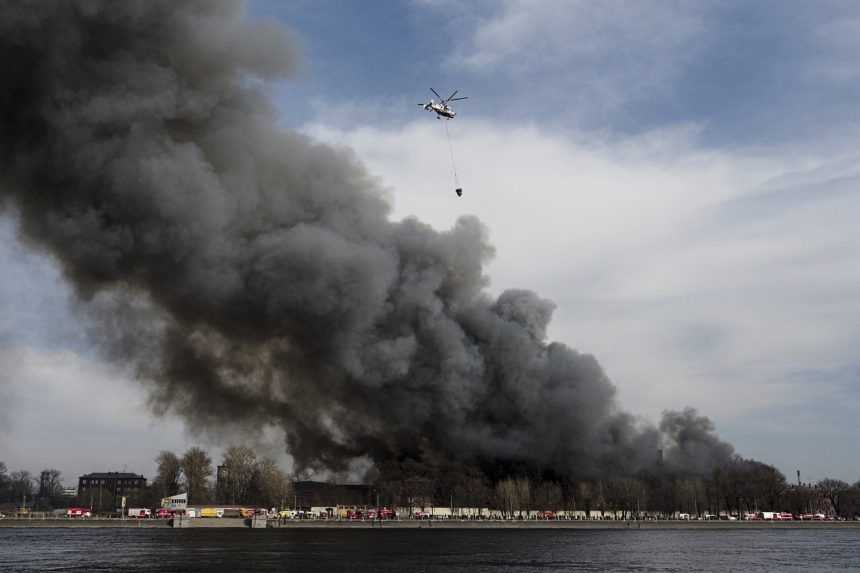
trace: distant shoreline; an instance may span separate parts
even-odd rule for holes
[[[788,521],[781,522],[759,521],[684,521],[680,520],[642,521],[536,521],[484,521],[438,520],[434,521],[410,520],[377,521],[323,521],[297,520],[280,523],[272,521],[267,529],[516,529],[520,530],[533,529],[625,530],[632,529],[734,530],[811,529],[860,529],[860,521],[846,521],[842,522]],[[171,529],[167,520],[151,519],[84,519],[7,519],[0,520],[0,528],[80,528]],[[190,529],[233,528],[244,528],[244,520],[228,518],[216,519],[201,518],[200,525]]]

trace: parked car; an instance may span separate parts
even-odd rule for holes
[[[4,519],[6,516],[1,511],[0,514],[0,519]]]
[[[166,508],[159,508],[156,512],[155,517],[159,519],[167,519],[172,518],[174,514],[173,510]]]

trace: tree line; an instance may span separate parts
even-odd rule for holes
[[[192,447],[181,456],[169,451],[161,451],[156,459],[156,475],[150,487],[158,499],[181,493],[187,493],[189,504],[196,505],[210,503],[229,505],[249,505],[263,507],[284,507],[292,497],[292,479],[269,457],[258,457],[254,450],[246,446],[232,446],[225,451],[217,475],[213,470],[212,460],[206,452],[198,447]]]
[[[860,481],[852,485],[842,481],[828,478],[813,484],[789,484],[783,474],[773,466],[757,461],[735,456],[703,475],[684,473],[659,464],[635,475],[592,479],[574,479],[525,471],[506,475],[494,480],[475,467],[448,461],[429,463],[409,459],[383,464],[375,484],[386,505],[412,507],[484,507],[496,509],[510,518],[531,511],[581,511],[605,514],[621,512],[630,517],[644,512],[657,517],[669,517],[681,513],[699,516],[724,512],[737,515],[765,511],[786,511],[794,514],[823,513],[850,519],[860,515]]]
[[[57,469],[49,468],[41,471],[38,478],[34,477],[28,470],[18,470],[9,472],[5,463],[0,460],[0,504],[14,504],[18,506],[25,503],[30,507],[34,507],[38,509],[49,509],[64,502],[64,495],[61,472]]]
[[[393,507],[488,507],[512,518],[530,511],[582,511],[606,514],[621,512],[631,517],[641,512],[667,517],[680,512],[695,515],[765,511],[787,511],[795,514],[822,513],[851,519],[860,514],[860,481],[853,484],[830,478],[809,484],[789,484],[783,474],[772,465],[736,456],[703,475],[686,474],[660,465],[632,476],[586,479],[574,479],[514,469],[493,479],[476,466],[444,460],[420,461],[408,459],[381,464],[372,484],[381,504]],[[180,455],[166,450],[156,456],[156,474],[145,490],[129,495],[128,506],[157,507],[162,498],[187,492],[190,505],[215,504],[285,508],[294,506],[293,477],[282,471],[270,457],[259,457],[253,449],[245,446],[228,447],[217,469],[206,450],[194,446]],[[19,505],[26,500],[31,508],[44,510],[92,503],[93,495],[86,500],[64,497],[60,470],[44,469],[37,478],[25,470],[9,472],[0,460],[0,503]],[[94,509],[111,511],[115,508],[105,506]]]
[[[285,507],[292,498],[292,479],[269,457],[258,457],[254,450],[245,446],[237,446],[226,449],[220,466],[221,480],[216,479],[212,458],[201,447],[192,447],[180,455],[170,451],[161,451],[155,459],[157,470],[154,478],[145,489],[126,493],[128,507],[158,507],[162,498],[183,493],[188,495],[189,504],[203,504],[214,503],[234,505],[250,505],[264,507]],[[113,512],[116,508],[113,493],[105,487],[102,495],[98,495],[98,486],[82,497],[64,496],[61,471],[47,468],[36,477],[26,470],[9,472],[5,463],[0,460],[0,503],[8,506],[21,507],[24,503],[29,509],[45,511],[74,506],[92,507],[98,511]]]

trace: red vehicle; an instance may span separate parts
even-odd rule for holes
[[[69,508],[67,511],[67,517],[72,518],[87,518],[92,516],[91,510],[87,508]]]
[[[160,508],[155,512],[155,517],[159,519],[167,519],[172,518],[174,514],[173,510],[166,508]]]
[[[371,520],[382,519],[382,520],[389,519],[396,519],[396,513],[392,510],[388,508],[382,508],[380,509],[370,509],[367,511],[366,518]]]

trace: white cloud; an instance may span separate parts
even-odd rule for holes
[[[812,36],[814,49],[821,57],[803,71],[813,81],[831,81],[839,83],[853,83],[860,77],[860,66],[857,62],[856,54],[860,48],[860,17],[855,15],[831,19],[817,25]]]
[[[511,88],[521,93],[523,101],[568,101],[571,108],[591,114],[616,110],[626,102],[664,93],[701,46],[707,8],[701,3],[674,3],[645,0],[636,2],[571,0],[506,0],[492,5],[498,8],[490,17],[477,18],[466,42],[455,49],[448,63],[474,73],[501,73],[512,80]],[[450,7],[445,7],[447,13],[457,13]]]

